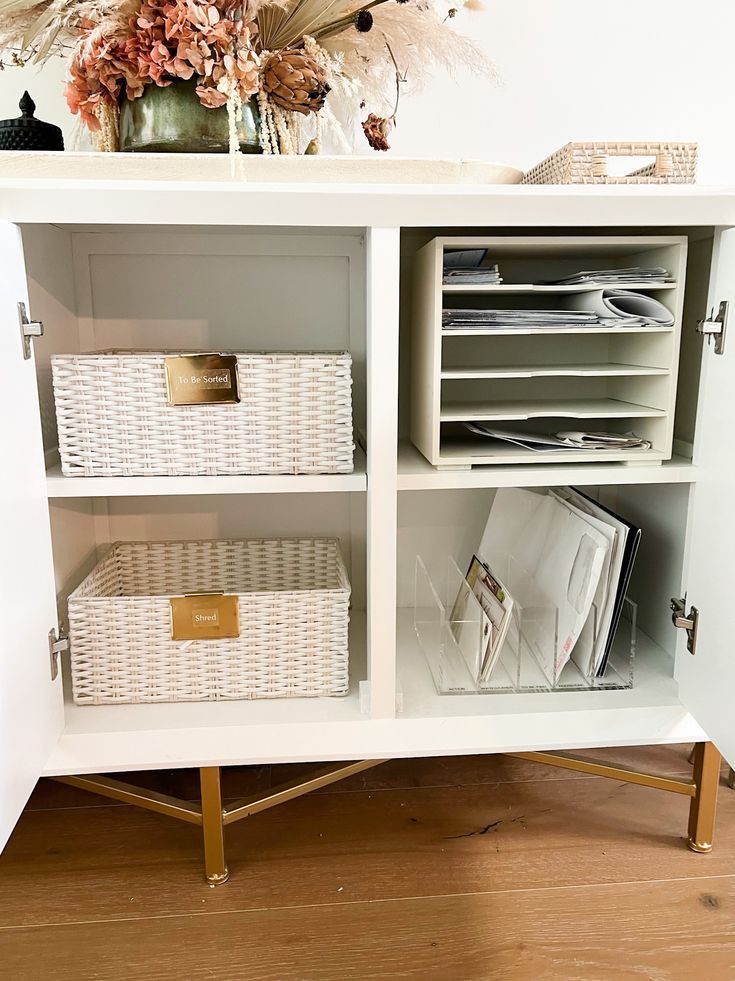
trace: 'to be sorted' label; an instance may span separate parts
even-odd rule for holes
[[[165,363],[167,394],[167,403],[172,406],[222,403],[227,404],[234,404],[239,402],[237,379],[237,358],[233,355],[209,354],[165,357]]]

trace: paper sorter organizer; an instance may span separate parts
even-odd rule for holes
[[[657,464],[671,458],[687,248],[685,236],[552,236],[446,237],[432,239],[414,258],[411,342],[411,440],[431,464],[441,469],[469,469],[474,465],[543,463],[618,462]],[[630,286],[663,302],[673,316],[674,324],[644,327],[618,326],[495,327],[483,329],[446,329],[441,321],[443,309],[561,309],[573,298],[595,290],[587,285],[543,285],[544,280],[564,278],[584,269],[623,268],[640,265],[665,267],[674,281],[656,285],[631,282]],[[471,434],[464,424],[480,422],[498,429],[546,433],[581,430],[624,433],[631,430],[651,443],[650,449],[577,450],[537,452]],[[448,284],[443,282],[443,263],[446,250],[487,248],[489,259],[498,263],[502,284]]]
[[[481,607],[455,560],[448,558],[444,575],[432,577],[421,557],[417,555],[415,571],[414,627],[439,694],[463,694],[566,690],[622,689],[632,687],[636,637],[637,605],[627,598],[605,674],[599,678],[592,672],[583,672],[572,659],[558,670],[557,661],[559,611],[542,591],[532,576],[510,556],[502,578],[514,600],[511,624],[494,669],[486,680],[481,679],[483,648]],[[593,608],[591,626],[595,624]]]

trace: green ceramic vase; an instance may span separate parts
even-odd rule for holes
[[[196,94],[197,80],[177,81],[165,87],[149,84],[140,98],[130,101],[124,98],[120,110],[120,151],[129,152],[226,153],[229,149],[228,113],[226,107],[212,109],[202,106]],[[256,99],[243,104],[238,125],[239,144],[243,153],[262,153],[259,138],[260,119]]]

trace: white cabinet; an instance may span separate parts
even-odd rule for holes
[[[735,664],[728,648],[735,624],[728,590],[734,545],[730,510],[735,472],[730,456],[735,349],[718,356],[694,331],[707,305],[735,299],[735,232],[734,195],[687,188],[445,188],[373,187],[139,184],[0,179],[1,250],[0,405],[4,455],[0,608],[5,622],[0,653],[0,836],[7,837],[38,774],[59,775],[165,767],[515,751],[712,739],[735,761],[735,730],[730,723]],[[410,283],[415,255],[436,236],[522,236],[527,228],[540,236],[674,236],[689,248],[686,293],[676,312],[682,342],[676,405],[654,375],[626,381],[662,391],[666,452],[673,436],[673,456],[657,466],[630,467],[618,461],[501,464],[454,472],[435,469],[408,442],[411,393]],[[64,600],[112,540],[327,534],[340,539],[353,586],[350,693],[346,698],[146,705],[78,706],[70,702],[68,679],[51,679],[48,632],[65,619]],[[445,697],[437,694],[415,638],[410,611],[414,557],[462,556],[470,548],[497,486],[548,486],[580,484],[629,512],[645,534],[634,588],[642,625],[632,690]],[[362,436],[354,474],[311,477],[63,478],[57,467],[48,359],[51,354],[114,347],[351,350],[355,365],[355,423]],[[696,655],[687,653],[684,635],[670,624],[669,597],[685,594],[700,611]],[[32,360],[24,360],[17,310],[20,300],[46,325]],[[673,348],[664,365],[666,386],[677,366]]]

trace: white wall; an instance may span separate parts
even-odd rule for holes
[[[499,84],[463,71],[454,79],[438,75],[428,90],[402,98],[398,129],[392,137],[395,154],[497,160],[528,168],[554,149],[572,139],[680,139],[700,142],[700,183],[735,183],[735,136],[729,104],[732,91],[732,46],[735,35],[735,2],[728,0],[622,0],[605,5],[583,0],[487,0],[483,12],[461,14],[454,23],[477,40],[499,70]],[[26,86],[38,104],[38,116],[61,125],[71,147],[75,120],[67,112],[63,97],[63,65],[55,62],[40,73],[33,69],[0,72],[0,118],[17,114],[16,104]]]

